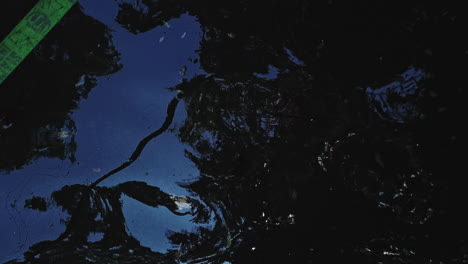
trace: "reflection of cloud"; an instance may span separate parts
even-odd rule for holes
[[[400,123],[403,123],[410,120],[422,119],[424,116],[419,110],[416,104],[418,100],[419,94],[422,90],[419,85],[421,81],[427,78],[427,76],[422,69],[418,69],[414,67],[410,67],[408,70],[401,74],[400,80],[396,81],[377,89],[367,88],[366,92],[371,103],[371,108],[383,119]]]

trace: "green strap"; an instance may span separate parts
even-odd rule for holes
[[[40,0],[31,10],[10,33],[0,44],[0,85],[5,80],[36,46],[69,10],[78,0]]]

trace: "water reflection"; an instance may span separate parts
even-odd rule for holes
[[[182,21],[173,25],[183,24],[174,30],[177,35],[179,30],[187,31],[184,43],[185,52],[178,52],[180,58],[177,62],[165,49],[154,53],[162,63],[155,63],[153,70],[159,71],[160,75],[153,77],[152,72],[147,73],[146,82],[142,77],[138,83],[121,84],[141,69],[141,55],[149,53],[127,52],[122,57],[128,70],[122,71],[110,78],[102,78],[78,74],[68,87],[72,90],[90,89],[88,100],[80,102],[80,109],[67,116],[67,120],[73,117],[73,127],[62,127],[54,128],[50,125],[36,133],[37,141],[41,141],[45,136],[53,138],[61,144],[77,142],[80,149],[64,149],[67,155],[74,154],[78,161],[74,163],[50,159],[40,159],[20,170],[5,173],[5,177],[1,188],[2,204],[6,208],[2,213],[2,233],[9,237],[9,241],[2,241],[1,261],[20,257],[32,245],[40,241],[57,239],[66,227],[64,220],[68,218],[67,214],[52,206],[46,212],[29,210],[37,207],[28,204],[39,197],[48,198],[53,191],[75,183],[89,184],[130,156],[132,150],[141,138],[161,124],[165,116],[166,105],[175,94],[164,89],[181,81],[177,71],[181,63],[188,65],[186,75],[190,76],[196,73],[196,68],[186,61],[190,56],[194,57],[195,40],[197,25],[189,18],[185,17]],[[177,197],[183,196],[186,192],[175,183],[181,179],[196,177],[197,169],[183,158],[183,148],[172,135],[162,135],[161,139],[163,143],[156,147],[148,148],[140,158],[138,164],[105,183],[111,187],[125,181],[125,177],[156,184]],[[165,233],[167,228],[177,230],[183,227],[191,229],[189,218],[186,217],[176,225],[168,225],[160,228],[161,232],[157,237],[160,247],[152,250],[165,251],[173,246],[166,243]],[[113,32],[119,49],[134,45],[125,34]],[[44,95],[46,105],[56,103],[67,103],[68,98]],[[175,122],[182,122],[184,113],[179,110],[175,115]],[[114,104],[106,102],[114,102],[121,111],[123,105],[130,110],[115,112]],[[83,63],[91,63],[89,71],[98,64],[85,58]],[[5,155],[18,154],[11,149],[3,149]],[[162,226],[172,219],[165,217],[168,213],[164,211]],[[86,83],[90,81],[98,85],[95,90]],[[91,233],[96,241],[102,233]],[[51,144],[39,151],[44,154]],[[56,122],[42,115],[46,122]],[[10,124],[10,117],[1,120]],[[76,38],[86,38],[77,32]],[[152,44],[140,39],[138,43]],[[96,42],[93,46],[103,46]],[[23,140],[18,133],[18,140]],[[42,220],[33,221],[35,217]],[[119,63],[120,56],[115,58]],[[2,137],[6,142],[9,138]],[[159,35],[163,32],[153,32]],[[57,36],[51,35],[52,40]],[[83,30],[87,30],[85,24]]]
[[[111,258],[118,262],[123,262],[134,257],[133,252],[137,254],[141,251],[152,252],[148,248],[141,246],[139,242],[127,232],[125,219],[122,209],[121,197],[123,194],[151,207],[164,206],[174,214],[180,216],[190,214],[186,206],[182,207],[178,203],[192,205],[191,199],[187,197],[178,197],[162,192],[159,188],[140,182],[126,182],[112,188],[104,187],[91,187],[83,185],[64,186],[61,190],[53,192],[51,203],[60,207],[70,215],[66,222],[66,230],[55,241],[42,242],[33,246],[25,256],[26,261],[36,261],[49,263],[55,259],[78,261],[105,262]],[[153,260],[163,259],[160,254],[152,254],[143,257]],[[104,256],[98,252],[110,251]],[[170,259],[170,253],[165,259]],[[64,252],[64,247],[69,249]],[[41,198],[32,198],[36,200]]]
[[[76,107],[81,98],[85,98],[96,84],[96,77],[111,74],[121,69],[120,56],[113,44],[109,28],[90,17],[85,15],[79,7],[75,6],[62,21],[41,43],[10,78],[2,85],[0,97],[1,142],[0,157],[0,168],[9,171],[21,168],[32,160],[42,157],[46,157],[75,160],[76,141],[73,135],[76,130],[74,121],[70,119],[69,112]],[[7,17],[17,22],[16,16],[22,17],[21,8],[27,10],[33,6],[35,1],[24,1],[3,10],[19,10],[15,13]],[[65,128],[71,136],[66,140],[58,134]],[[12,28],[2,27],[1,36],[5,36]],[[55,76],[63,77],[52,82],[49,80]],[[79,80],[81,85],[74,86]]]
[[[461,263],[467,259],[467,220],[460,209],[466,206],[465,180],[459,175],[463,170],[461,135],[462,112],[465,92],[460,87],[465,82],[460,65],[467,66],[466,42],[459,34],[467,24],[458,7],[440,3],[393,3],[318,1],[246,1],[226,3],[208,0],[195,3],[163,0],[159,1],[120,1],[116,21],[137,38],[148,40],[137,56],[124,58],[125,66],[131,67],[132,77],[143,83],[155,70],[147,65],[156,51],[186,40],[191,36],[186,29],[171,33],[188,13],[200,23],[199,49],[190,61],[176,56],[167,60],[176,66],[157,80],[172,89],[157,92],[163,98],[157,102],[165,106],[177,92],[187,114],[179,115],[174,126],[162,126],[175,133],[158,134],[157,145],[148,144],[141,156],[130,156],[131,149],[155,128],[142,130],[136,122],[118,123],[121,118],[135,119],[135,115],[119,109],[119,116],[107,124],[110,137],[105,140],[106,151],[89,151],[95,155],[113,155],[112,163],[90,165],[78,183],[67,183],[53,189],[52,201],[67,212],[66,228],[56,240],[38,242],[25,253],[25,260],[10,263],[32,263],[79,260],[83,262],[183,263],[428,263],[432,262]],[[123,101],[109,92],[107,105],[132,102],[130,109],[139,109],[138,102],[147,102],[151,91],[137,85],[138,93],[121,90]],[[181,148],[192,163],[195,178],[171,178],[177,162],[187,163]],[[166,230],[168,223],[152,223],[162,209],[183,223],[178,230]],[[48,195],[35,195],[26,202],[26,207],[41,209]],[[112,171],[116,160],[123,162],[124,169],[105,177],[100,185],[99,176],[90,172]],[[159,166],[157,177],[146,177],[146,167],[137,165],[139,161]],[[164,241],[172,243],[164,250],[162,238],[150,239],[156,229],[166,231]],[[128,219],[143,221],[148,233],[129,224]],[[121,47],[135,49],[129,38]],[[54,135],[63,131],[78,136],[74,131],[59,129]],[[175,143],[174,134],[185,146]],[[144,209],[146,213],[139,216],[136,210]],[[169,149],[181,150],[171,156]],[[166,66],[158,64],[158,74]],[[159,107],[158,113],[162,116],[166,113]],[[102,119],[110,119],[112,115],[107,113]],[[81,142],[94,139],[88,135]]]
[[[374,111],[382,118],[391,121],[402,123],[419,119],[424,118],[424,116],[416,104],[423,93],[422,89],[419,85],[427,76],[422,69],[418,69],[411,67],[401,75],[401,81],[396,81],[382,87],[375,89],[368,87],[366,90],[369,99],[374,106]]]

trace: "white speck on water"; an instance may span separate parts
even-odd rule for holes
[[[85,77],[86,77],[85,75],[81,75],[78,81],[75,85],[75,87],[79,87],[85,84]]]
[[[387,251],[385,251],[384,250],[383,255],[390,255],[397,256],[401,254],[392,252]]]

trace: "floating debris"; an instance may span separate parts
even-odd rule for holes
[[[2,123],[1,127],[4,131],[5,130],[9,128],[14,124],[10,123],[8,124],[3,125]]]
[[[185,32],[181,35],[181,39],[184,39],[186,35],[186,32]]]
[[[102,171],[102,169],[100,168],[92,168],[93,173],[94,172],[98,172],[97,173]]]
[[[171,26],[168,22],[163,20],[163,25],[167,27],[167,28],[171,28]]]
[[[186,210],[191,209],[191,204],[189,200],[185,197],[171,196],[171,197],[174,201],[174,202],[178,208],[178,210]]]
[[[62,138],[66,138],[70,136],[70,133],[68,131],[62,130],[63,131],[59,131],[57,134],[58,137]]]
[[[5,117],[0,116],[0,128],[4,130],[5,130],[9,128],[13,125],[13,123],[7,122]]]
[[[228,248],[232,245],[233,238],[232,237],[231,233],[228,231],[226,238],[226,243],[225,247]]]
[[[159,39],[159,43],[162,43],[164,41],[165,37],[163,36]]]

